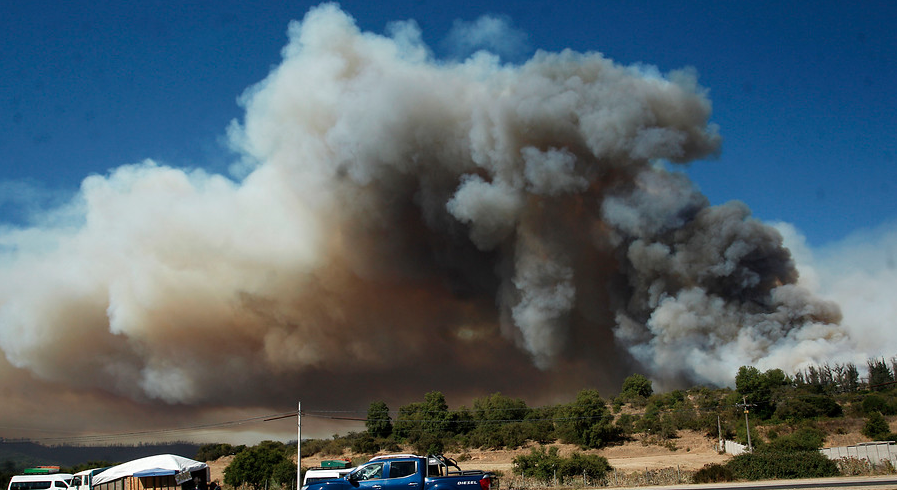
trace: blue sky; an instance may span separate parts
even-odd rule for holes
[[[657,66],[661,72],[688,66],[695,68],[713,103],[713,119],[725,139],[719,159],[692,163],[689,173],[714,204],[736,199],[746,202],[760,219],[793,222],[816,247],[842,238],[857,229],[873,228],[897,216],[895,95],[897,36],[893,29],[897,8],[890,2],[847,3],[843,2],[477,2],[396,1],[385,3],[347,1],[340,4],[364,30],[382,33],[389,21],[415,19],[437,57],[455,53],[446,40],[455,21],[472,22],[484,14],[505,15],[521,36],[517,51],[506,53],[505,60],[524,61],[535,49],[597,51],[622,64],[642,63]],[[87,175],[149,158],[175,166],[198,167],[224,173],[235,158],[222,138],[228,122],[243,115],[236,98],[279,62],[289,20],[301,19],[313,2],[267,2],[248,8],[241,2],[4,2],[2,13],[4,72],[0,82],[0,149],[0,186],[3,221],[21,223],[36,198],[47,205],[69,196]]]

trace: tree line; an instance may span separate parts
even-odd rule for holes
[[[751,366],[741,366],[736,376],[734,389],[702,386],[656,394],[648,377],[637,373],[625,378],[618,395],[605,399],[594,389],[583,389],[568,403],[530,408],[523,400],[496,393],[474,399],[470,407],[449,408],[444,395],[437,390],[425,394],[422,400],[392,409],[383,401],[370,402],[363,431],[302,442],[302,455],[341,455],[348,451],[361,455],[404,450],[409,447],[419,454],[451,452],[461,453],[470,448],[515,449],[532,442],[540,444],[514,462],[518,472],[542,479],[546,467],[565,468],[575,475],[598,474],[610,469],[603,458],[577,453],[567,461],[540,445],[556,442],[573,444],[584,450],[601,448],[638,437],[674,449],[678,430],[699,430],[709,437],[721,437],[747,444],[748,430],[744,413],[748,411],[754,454],[738,459],[726,470],[747,479],[756,466],[820,468],[820,474],[832,471],[832,466],[806,451],[818,453],[827,433],[825,421],[847,417],[864,418],[863,433],[872,440],[895,440],[885,417],[897,414],[897,389],[895,385],[896,360],[873,359],[868,362],[869,378],[861,380],[855,364],[812,366],[789,377],[780,368],[763,371]],[[249,482],[244,471],[229,467],[225,483]],[[280,451],[286,459],[295,454],[295,445],[281,445]],[[261,445],[266,453],[273,450],[270,441]],[[284,472],[285,485],[296,477]],[[778,465],[769,465],[764,458],[772,458]],[[810,477],[809,469],[797,472]],[[240,453],[233,462],[242,464]],[[258,459],[258,454],[244,457]]]

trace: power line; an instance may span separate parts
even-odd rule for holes
[[[295,412],[284,412],[222,422],[181,427],[120,432],[111,433],[53,437],[40,437],[23,439],[31,442],[52,443],[90,443],[105,442],[123,439],[131,439],[144,436],[180,434],[188,434],[192,432],[201,432],[210,430],[261,422],[267,418],[276,417],[290,413],[295,416]],[[6,427],[6,429],[40,431],[40,429]]]

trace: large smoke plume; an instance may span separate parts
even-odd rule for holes
[[[471,397],[500,390],[538,403],[594,385],[610,395],[628,373],[645,372],[662,386],[690,383],[730,384],[738,365],[792,369],[823,361],[852,342],[840,324],[840,309],[798,285],[796,267],[777,230],[756,221],[742,203],[712,206],[684,175],[669,169],[719,152],[721,138],[710,120],[711,102],[688,69],[662,76],[649,68],[620,66],[596,53],[538,53],[524,65],[507,65],[483,51],[460,63],[435,62],[413,22],[393,24],[387,37],[360,32],[351,18],[333,5],[323,5],[292,26],[282,62],[265,80],[244,93],[245,119],[229,127],[229,139],[241,155],[240,180],[146,161],[85,178],[78,199],[45,224],[3,230],[3,282],[0,286],[0,345],[7,360],[4,377],[22,376],[144,406],[289,406],[299,395],[319,406],[355,407],[376,399],[404,401],[433,389]]]

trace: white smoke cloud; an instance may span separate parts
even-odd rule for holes
[[[3,231],[0,263],[5,281],[0,287],[0,347],[10,364],[3,379],[27,377],[150,406],[214,407],[292,404],[297,391],[342,406],[436,389],[467,395],[492,390],[530,398],[594,384],[613,391],[632,370],[646,371],[660,382],[730,382],[739,364],[792,367],[820,361],[852,341],[839,325],[839,308],[799,287],[794,263],[777,230],[753,220],[744,204],[711,207],[683,175],[664,170],[658,161],[686,162],[718,152],[721,139],[710,119],[711,104],[690,71],[662,76],[643,67],[621,67],[597,53],[539,53],[521,66],[500,65],[496,57],[481,53],[459,63],[435,62],[413,21],[390,25],[391,38],[360,31],[350,16],[326,3],[291,25],[282,63],[241,97],[246,117],[227,128],[233,147],[240,152],[240,180],[145,161],[85,179],[72,206],[77,219]],[[334,383],[350,380],[368,390],[333,390]],[[452,373],[444,378],[408,377],[409,372]],[[403,375],[402,393],[381,381]]]
[[[804,236],[790,224],[775,223],[786,239],[787,246],[795,252],[801,277],[801,284],[820,295],[838,303],[843,313],[843,327],[856,342],[856,349],[836,353],[829,358],[834,362],[852,362],[863,368],[869,359],[881,357],[890,358],[897,354],[897,341],[894,337],[893,319],[897,317],[897,294],[894,287],[897,283],[897,223],[886,223],[872,230],[860,230],[841,240],[815,249],[809,247]]]
[[[484,15],[471,22],[460,20],[455,21],[444,42],[445,47],[457,59],[465,58],[481,50],[500,56],[506,59],[514,59],[522,56],[528,48],[527,34],[513,27],[511,20],[504,16]]]

